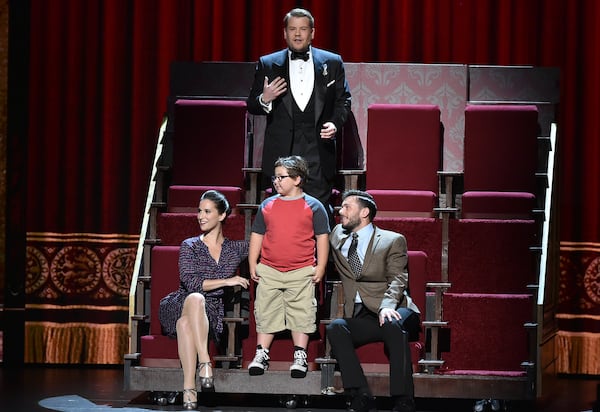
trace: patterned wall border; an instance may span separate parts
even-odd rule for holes
[[[592,242],[572,242],[562,241],[560,247],[560,274],[558,300],[558,307],[556,315],[558,326],[557,365],[559,373],[576,374],[589,374],[596,375],[600,374],[600,243]]]
[[[27,233],[25,290],[26,294],[25,317],[25,363],[71,363],[114,364],[122,363],[123,356],[128,349],[129,294],[139,235],[73,233],[65,234],[47,233]]]

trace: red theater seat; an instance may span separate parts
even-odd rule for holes
[[[492,294],[444,293],[444,319],[449,322],[450,336],[450,347],[448,352],[443,352],[442,357],[445,362],[442,373],[462,373],[459,371],[477,371],[482,375],[501,375],[509,373],[524,375],[521,363],[529,360],[529,336],[524,324],[531,321],[533,303],[532,294]]]
[[[407,240],[407,245],[410,250],[414,250],[423,251],[427,256],[427,276],[426,280],[432,282],[439,281],[441,262],[441,250],[440,246],[442,241],[441,220],[433,218],[410,217],[380,216],[378,212],[374,220],[374,224],[381,228],[403,234]]]
[[[437,172],[441,169],[442,149],[442,132],[439,107],[434,105],[388,104],[371,104],[368,109],[367,155],[366,166],[366,188],[375,198],[380,212],[393,211],[404,215],[433,216],[433,208],[437,205],[438,182]]]
[[[180,99],[175,102],[173,121],[173,156],[172,185],[202,185],[214,187],[220,186],[244,187],[244,175],[242,169],[245,165],[246,117],[246,103],[241,101],[205,100],[192,100]]]
[[[207,190],[214,189],[224,193],[233,210],[224,227],[225,236],[234,239],[245,239],[245,219],[235,207],[245,202],[245,178],[243,170],[245,163],[246,121],[246,103],[241,101],[178,99],[175,103],[171,120],[173,155],[173,161],[169,185],[166,195],[166,209],[156,215],[156,236],[163,245],[178,245],[186,238],[197,235],[199,231],[196,219],[198,203],[202,194]]]
[[[456,293],[526,293],[528,285],[537,283],[537,278],[535,256],[531,249],[536,243],[536,236],[537,224],[532,220],[463,219],[450,221],[449,264],[449,280],[452,286],[449,291]]]
[[[179,366],[176,340],[162,335],[158,318],[159,300],[179,287],[178,257],[180,244],[184,239],[198,235],[197,209],[201,194],[210,189],[219,190],[226,196],[233,210],[223,226],[225,236],[234,239],[245,239],[245,219],[235,209],[236,205],[243,203],[245,182],[244,172],[246,132],[246,104],[242,101],[179,99],[174,103],[173,114],[169,120],[172,133],[172,165],[166,199],[166,212],[156,214],[156,242],[162,245],[152,247],[149,263],[151,267],[150,330],[149,335],[141,337],[141,364],[149,366]],[[213,355],[219,352],[211,342],[210,350]]]
[[[490,218],[505,219],[530,219],[536,206],[536,198],[533,193],[525,192],[504,192],[482,191],[469,191],[462,194],[462,217],[466,219]]]
[[[538,111],[536,106],[530,105],[468,105],[465,110],[464,163],[464,192],[462,196],[462,218],[531,218],[535,203],[537,161]]]
[[[144,366],[171,366],[178,365],[177,341],[162,334],[161,328],[158,316],[159,310],[160,300],[169,293],[177,289],[179,285],[178,261],[179,257],[179,246],[155,246],[152,250],[151,255],[152,269],[151,286],[150,331],[149,335],[141,336],[141,358],[140,363]],[[177,362],[169,362],[168,359],[175,360]]]
[[[154,246],[151,253],[152,263],[151,273],[150,326],[149,334],[141,337],[141,354],[140,365],[145,366],[168,367],[180,367],[177,345],[177,340],[163,335],[158,317],[160,302],[162,298],[179,287],[179,271],[178,267],[179,255],[179,246]],[[218,350],[211,340],[209,350],[212,355],[217,354]]]

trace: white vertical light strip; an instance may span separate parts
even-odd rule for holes
[[[548,252],[549,234],[550,226],[554,179],[554,164],[556,156],[556,123],[551,123],[550,140],[551,148],[548,156],[547,173],[548,185],[546,189],[545,204],[544,208],[545,218],[543,225],[542,240],[541,244],[542,248],[538,281],[538,290],[537,305],[543,306],[544,302],[544,296],[547,266],[548,260]]]
[[[142,261],[145,239],[147,231],[151,206],[153,201],[156,183],[157,167],[158,161],[162,153],[163,145],[163,139],[166,129],[167,119],[165,118],[159,130],[159,134],[154,159],[147,197],[145,205],[145,209],[142,222],[136,256],[129,294],[129,317],[128,321],[129,341],[129,348],[131,353],[131,344],[132,318],[135,313],[136,293],[138,277]]]

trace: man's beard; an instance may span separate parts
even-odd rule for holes
[[[342,228],[346,231],[351,231],[359,225],[360,221],[359,219],[352,219],[348,218],[347,222],[345,223],[346,224],[342,223]]]

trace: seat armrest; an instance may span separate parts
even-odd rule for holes
[[[358,177],[365,175],[365,170],[361,169],[346,169],[342,170],[338,170],[338,174],[344,177],[344,189],[347,190],[354,189],[358,189]]]

